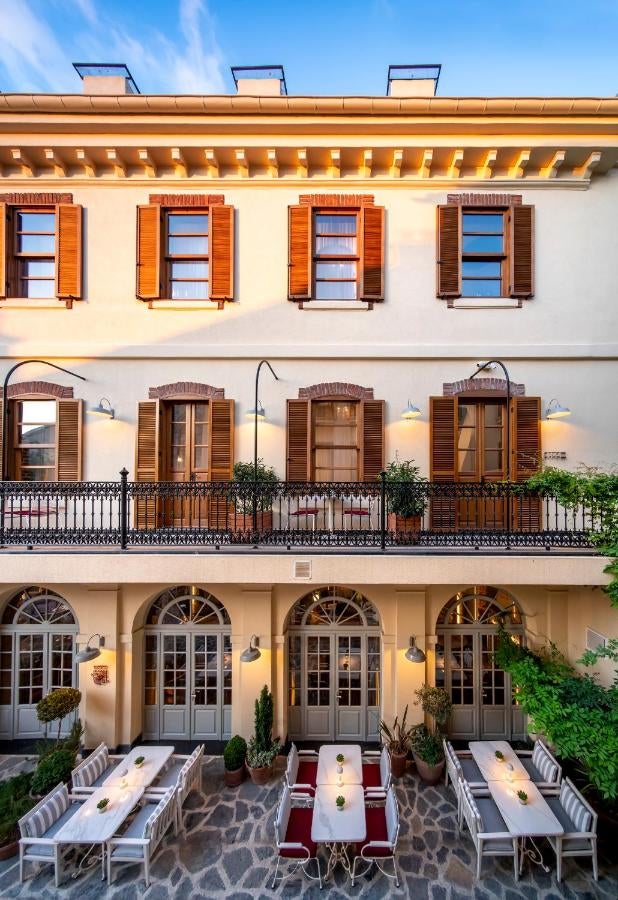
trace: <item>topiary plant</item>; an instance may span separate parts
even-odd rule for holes
[[[72,771],[75,766],[76,755],[68,749],[62,748],[53,751],[39,763],[32,779],[32,794],[45,795],[61,782],[68,782]]]
[[[255,702],[255,747],[257,752],[264,751],[270,751],[273,745],[272,734],[274,711],[273,697],[266,684],[262,689],[259,697]]]
[[[436,725],[437,732],[441,731],[443,727],[447,722],[452,712],[452,703],[449,695],[442,687],[433,687],[424,683],[421,688],[414,691],[417,698],[415,705],[420,704],[424,712],[428,715],[432,717]]]
[[[388,511],[402,517],[407,518],[423,515],[427,505],[427,478],[420,475],[420,467],[415,464],[413,460],[397,460],[389,463],[384,472],[386,485]]]
[[[229,771],[235,771],[241,768],[245,762],[247,751],[247,743],[241,736],[236,735],[229,740],[224,749],[224,761],[225,769]]]
[[[41,699],[37,704],[36,710],[39,721],[45,724],[58,720],[57,744],[60,742],[60,734],[63,719],[77,709],[81,701],[81,692],[75,688],[65,687],[54,690]]]
[[[273,467],[264,465],[263,459],[258,459],[257,471],[252,463],[236,462],[233,469],[233,481],[241,486],[234,489],[233,498],[237,511],[245,515],[251,515],[253,511],[254,496],[257,511],[263,512],[271,509],[273,503],[277,495],[277,484],[279,480]]]

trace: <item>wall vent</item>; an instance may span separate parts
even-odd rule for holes
[[[594,651],[601,647],[607,646],[607,638],[598,632],[588,627],[586,629],[586,650]]]
[[[302,561],[298,560],[293,562],[293,578],[298,579],[310,579],[312,576],[312,561]]]

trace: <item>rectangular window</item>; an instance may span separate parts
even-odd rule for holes
[[[26,400],[17,403],[16,429],[14,446],[15,456],[15,480],[42,482],[56,480],[56,402],[52,400]]]
[[[167,272],[168,294],[171,299],[186,300],[207,300],[209,296],[209,216],[207,212],[180,211],[166,212],[166,225],[165,250]]]
[[[494,210],[486,211],[464,211],[462,218],[462,297],[499,297],[507,295],[504,287],[506,267],[506,246],[505,217],[503,212]]]
[[[56,217],[55,211],[46,208],[36,209],[15,209],[14,221],[15,225],[14,238],[15,273],[15,295],[25,298],[51,298],[55,297]]]
[[[316,211],[314,215],[314,252],[313,256],[315,289],[314,294],[316,300],[356,300],[358,296],[358,273],[359,267],[358,244],[358,214],[354,212],[345,212],[331,211],[327,213]]]
[[[317,401],[312,403],[312,470],[315,481],[336,482],[355,482],[359,480],[359,443],[357,414],[358,404],[354,402],[340,401]]]

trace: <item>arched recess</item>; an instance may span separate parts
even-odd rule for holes
[[[79,629],[76,617],[68,602],[54,591],[42,586],[29,586],[13,594],[5,605],[0,622],[0,737],[4,739],[31,739],[44,737],[45,729],[36,717],[36,705],[41,698],[56,688],[77,686],[77,667],[75,662],[76,638]],[[67,731],[72,723],[67,720],[64,724]]]
[[[222,740],[231,736],[232,674],[231,629],[230,618],[224,605],[210,593],[196,585],[182,585],[163,590],[152,602],[146,616],[144,650],[144,705],[143,738],[154,740]]]
[[[381,702],[381,634],[379,614],[371,601],[354,589],[340,586],[325,586],[313,590],[298,600],[290,612],[287,623],[287,667],[288,727],[289,736],[295,739],[324,740],[374,741],[378,739]]]
[[[496,587],[475,585],[458,592],[444,605],[437,619],[436,632],[438,640],[436,648],[436,685],[446,688],[454,705],[450,726],[451,737],[459,739],[522,739],[525,735],[523,712],[514,700],[510,676],[495,665],[494,656],[498,626],[503,625],[515,641],[522,644],[525,639],[523,614],[516,600],[508,592]]]

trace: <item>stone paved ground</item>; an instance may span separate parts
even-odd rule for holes
[[[355,897],[377,900],[384,897],[441,900],[465,900],[469,898],[510,900],[541,900],[603,898],[618,898],[618,860],[615,848],[613,861],[601,858],[599,884],[593,882],[589,861],[566,861],[563,885],[558,885],[553,874],[527,864],[519,885],[514,880],[510,861],[485,859],[481,881],[474,884],[474,849],[468,834],[458,838],[455,827],[455,806],[452,792],[441,785],[433,789],[419,784],[412,772],[397,787],[401,818],[399,857],[401,887],[398,891],[383,875],[361,879],[352,890],[342,871],[322,890],[299,875],[289,879],[274,891],[270,890],[273,862],[273,818],[281,783],[281,774],[266,787],[255,787],[249,780],[238,789],[228,789],[223,785],[221,756],[204,760],[202,793],[191,793],[186,806],[186,834],[180,838],[166,837],[152,867],[152,886],[147,892],[138,866],[119,867],[113,887],[105,889],[100,880],[100,869],[74,880],[69,879],[59,890],[54,890],[52,868],[46,867],[20,887],[16,860],[0,861],[0,898],[40,898],[132,900],[146,894],[148,900],[225,897],[229,900],[269,900],[276,897],[334,900]],[[0,757],[0,778],[29,766],[23,757]],[[547,847],[546,860],[553,865],[552,855]]]

